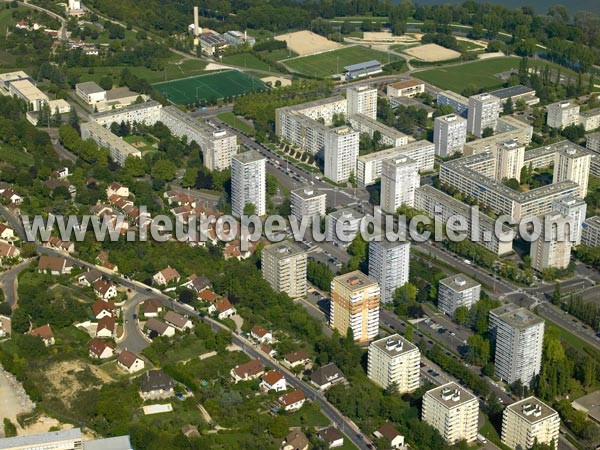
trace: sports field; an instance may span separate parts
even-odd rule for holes
[[[401,60],[399,56],[375,50],[359,45],[354,45],[331,51],[282,61],[282,63],[294,71],[306,74],[306,75],[324,78],[335,74],[344,72],[344,66],[355,64],[372,60],[376,60],[383,64],[387,64],[389,55],[389,62]]]
[[[500,88],[504,82],[494,74],[496,74],[508,71],[512,69],[517,70],[519,66],[520,58],[500,58],[486,60],[444,68],[432,69],[414,73],[413,76],[443,89],[448,89],[459,93],[469,86],[486,89]]]
[[[234,70],[228,70],[220,72],[172,81],[153,84],[153,87],[156,89],[170,101],[176,104],[185,105],[204,100],[215,100],[230,97],[238,96],[250,92],[266,90],[268,88],[258,79],[241,72]]]

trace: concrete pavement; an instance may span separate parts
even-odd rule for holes
[[[32,259],[28,259],[0,274],[0,286],[4,293],[5,299],[13,310],[16,308],[18,300],[18,275],[31,264]]]
[[[137,314],[138,305],[145,300],[152,297],[138,292],[132,299],[128,300],[122,309],[124,328],[124,335],[122,340],[117,344],[117,348],[119,351],[126,350],[139,354],[145,348],[151,344],[151,340],[145,337],[141,331],[139,325],[139,317],[134,319],[134,314]]]

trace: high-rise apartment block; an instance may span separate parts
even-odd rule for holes
[[[303,217],[311,217],[315,216],[319,218],[325,215],[326,211],[326,193],[322,193],[311,187],[306,187],[291,191],[290,199],[291,201],[291,214],[299,220],[297,221],[301,221]]]
[[[232,214],[236,217],[242,216],[247,205],[254,205],[255,214],[261,216],[266,214],[266,184],[265,165],[266,159],[257,152],[253,150],[238,154],[232,160],[231,192]]]
[[[540,272],[549,268],[563,269],[567,268],[570,262],[570,258],[574,235],[573,236],[571,226],[565,225],[567,221],[573,222],[575,221],[560,213],[551,213],[540,218],[541,224],[541,235],[531,243],[530,255],[532,268]]]
[[[420,179],[418,171],[418,164],[412,159],[405,156],[394,158],[383,161],[382,166],[381,189],[381,209],[386,212],[393,213],[401,206],[405,205],[413,207],[415,199],[415,190],[420,186]]]
[[[359,141],[360,133],[348,127],[344,126],[329,130],[325,135],[324,164],[324,176],[337,183],[347,182],[352,174],[356,175],[356,164],[359,153]]]
[[[340,247],[347,247],[360,231],[361,222],[365,215],[359,213],[355,210],[350,208],[344,208],[331,213],[326,216],[326,240]]]
[[[395,334],[373,342],[369,345],[368,356],[368,366],[367,373],[369,378],[376,384],[385,389],[395,385],[399,394],[415,391],[419,387],[420,369],[420,351],[415,345],[397,334]]]
[[[573,101],[560,101],[547,106],[547,125],[553,128],[564,128],[573,125],[577,125],[579,121],[580,106]]]
[[[582,235],[581,244],[591,247],[596,247],[600,246],[600,216],[594,216],[585,220],[585,221],[582,225]]]
[[[408,144],[408,136],[396,129],[388,126],[370,117],[363,114],[354,114],[347,118],[348,123],[357,131],[368,134],[372,139],[376,132],[378,132],[380,137],[379,143],[383,146],[398,147]]]
[[[297,245],[291,242],[285,241],[266,246],[263,250],[261,257],[262,272],[263,276],[272,287],[279,292],[285,292],[289,297],[294,298],[303,297],[306,293],[307,253]]]
[[[465,275],[460,274],[451,276],[440,281],[438,291],[438,307],[441,312],[453,317],[457,308],[464,306],[470,309],[480,299],[481,285]]]
[[[573,181],[579,185],[579,189],[576,195],[582,198],[587,197],[588,184],[591,162],[593,154],[589,150],[567,141],[562,143],[556,144],[558,150],[556,156],[554,163],[553,178],[553,183],[557,183],[567,180]]]
[[[338,331],[343,336],[347,335],[348,329],[352,330],[355,341],[364,342],[371,340],[378,335],[379,323],[380,289],[378,283],[358,270],[334,278],[331,284],[330,326]]]
[[[461,440],[472,442],[477,439],[479,403],[476,397],[456,383],[452,382],[427,391],[423,397],[422,410],[422,420],[436,429],[448,444],[452,445]]]
[[[560,418],[557,412],[535,397],[532,396],[507,406],[503,414],[501,439],[503,444],[514,450],[523,450],[532,448],[534,444],[546,444],[558,449],[558,444],[560,424]]]
[[[463,117],[467,117],[469,106],[469,99],[463,96],[452,91],[446,90],[448,91],[437,92],[436,102],[438,106],[445,105],[451,106],[455,111],[459,115]]]
[[[544,321],[527,309],[511,304],[506,304],[489,312],[489,329],[495,341],[496,348],[495,355],[495,374],[507,383],[511,384],[519,380],[525,385],[529,385],[536,375],[540,372],[544,332]]]
[[[600,177],[600,132],[596,132],[586,136],[586,148],[592,152],[592,156],[590,169],[592,174],[595,176]]]
[[[467,139],[467,121],[455,113],[435,118],[434,125],[434,141],[436,154],[442,157],[452,156],[453,154],[462,152]]]
[[[482,137],[485,130],[489,128],[495,130],[497,125],[497,121],[499,117],[501,109],[501,104],[500,99],[488,93],[483,93],[469,97],[468,122],[468,131],[478,137]]]
[[[376,119],[377,111],[377,89],[366,85],[361,86],[351,87],[347,88],[346,94],[348,105],[348,116],[356,114],[364,114],[372,119]]]
[[[513,179],[520,180],[521,170],[524,164],[525,146],[514,140],[500,143],[495,147],[494,152],[496,160],[496,170],[495,177],[496,181],[501,181],[507,179]]]
[[[390,241],[386,239],[379,240],[373,240],[369,242],[368,263],[368,275],[378,282],[381,292],[381,301],[387,303],[392,301],[395,290],[408,282],[409,278],[410,246],[410,241]]]
[[[581,244],[582,226],[586,218],[587,206],[586,202],[582,199],[574,196],[567,196],[567,197],[555,200],[553,204],[553,211],[560,213],[565,216],[573,218],[573,226],[571,231],[573,238],[573,245],[577,245]]]

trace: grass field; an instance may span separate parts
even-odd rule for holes
[[[156,143],[156,140],[149,136],[145,135],[131,135],[123,138],[124,140],[132,145],[142,152],[155,151],[158,149],[152,146]],[[143,144],[143,146],[138,144],[139,143]]]
[[[432,84],[442,89],[448,89],[459,93],[469,86],[486,89],[498,88],[502,86],[503,82],[500,78],[496,77],[495,74],[513,69],[518,69],[519,65],[519,58],[497,58],[445,68],[438,68],[414,73],[415,77]]]
[[[486,49],[484,47],[473,42],[468,41],[458,40],[458,44],[460,51],[482,50]]]
[[[245,121],[237,118],[236,117],[233,112],[225,112],[218,115],[217,114],[217,118],[246,134],[250,135],[254,135],[255,130],[252,126]]]
[[[34,158],[23,150],[19,150],[11,147],[2,146],[0,149],[0,161],[18,167],[25,166],[29,166],[34,164]]]
[[[260,52],[261,56],[262,56],[268,60],[274,62],[298,56],[296,53],[288,49],[277,49],[279,50],[268,51],[264,51]]]
[[[324,78],[344,71],[344,66],[355,64],[372,60],[377,60],[384,64],[388,63],[388,54],[390,63],[401,59],[399,56],[371,49],[358,45],[343,48],[319,54],[311,55],[283,61],[284,64],[294,71],[306,74],[306,75]]]
[[[153,87],[173,103],[182,105],[189,104],[202,100],[214,100],[229,97],[233,97],[250,92],[264,90],[268,88],[259,80],[244,73],[233,70],[226,71],[168,82],[154,84]]]
[[[273,68],[269,64],[259,59],[251,53],[242,53],[238,54],[230,55],[222,57],[222,63],[247,68],[261,70],[269,70]]]

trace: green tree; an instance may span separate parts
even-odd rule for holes
[[[507,115],[513,114],[514,112],[514,104],[512,98],[513,97],[509,97],[507,101],[505,103],[503,107],[503,113]]]
[[[286,416],[280,415],[276,415],[273,419],[269,425],[269,431],[273,437],[280,439],[284,437],[288,434],[289,430],[289,422]]]
[[[147,170],[147,166],[146,161],[142,158],[140,158],[129,155],[126,159],[124,165],[124,170],[127,175],[133,177],[141,177],[145,175]]]
[[[257,210],[256,209],[256,205],[255,205],[252,203],[248,203],[244,206],[243,213],[244,215],[248,216],[255,215]]]
[[[454,311],[454,317],[457,322],[462,325],[463,325],[467,322],[468,318],[469,309],[465,306],[464,305],[459,307]]]
[[[152,172],[151,173],[153,178],[164,181],[170,181],[174,179],[176,175],[176,166],[172,161],[163,159],[155,162],[152,168]]]
[[[416,301],[417,289],[415,285],[409,282],[400,287],[396,289],[393,295],[393,299],[395,303],[408,303]]]
[[[560,283],[556,282],[558,283],[555,283],[555,288],[552,295],[552,303],[555,305],[560,305],[561,303],[561,299],[562,299]]]

